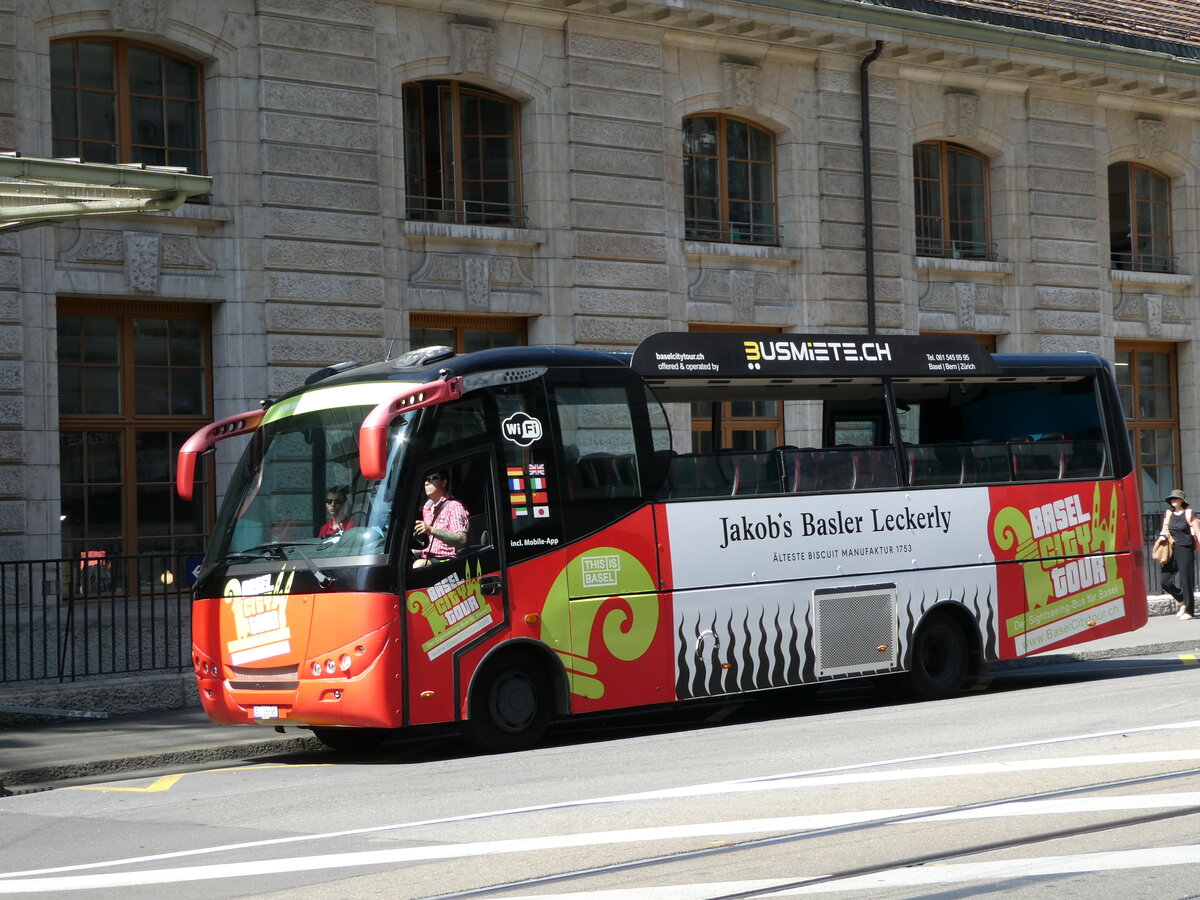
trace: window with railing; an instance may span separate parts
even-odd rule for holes
[[[52,155],[101,163],[140,163],[145,165],[182,167],[195,174],[205,173],[203,118],[202,68],[196,63],[169,51],[122,38],[90,37],[59,40],[50,44]]]
[[[403,89],[403,116],[405,159],[406,216],[411,220],[524,227],[526,218],[521,203],[519,143],[519,107],[516,101],[492,92],[456,81],[424,81],[407,83]]]
[[[210,328],[207,308],[157,303],[104,304],[62,299],[57,318],[61,503],[60,516],[64,556],[80,560],[81,571],[102,581],[115,557],[154,554],[200,555],[212,521],[208,469],[203,467],[193,501],[182,501],[173,490],[176,456],[184,440],[211,420]]]
[[[1128,271],[1174,273],[1177,269],[1172,250],[1170,194],[1170,178],[1149,167],[1134,163],[1117,163],[1108,168],[1109,217],[1111,268]]]
[[[995,259],[990,237],[988,190],[988,161],[985,156],[968,148],[943,141],[926,141],[914,145],[914,183],[917,254],[924,256],[969,259]]]
[[[775,192],[775,139],[773,133],[744,120],[720,114],[705,114],[686,117],[683,122],[683,144],[685,231],[687,239],[727,243],[779,244]]]

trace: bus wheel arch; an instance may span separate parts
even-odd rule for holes
[[[488,752],[508,752],[527,749],[539,743],[550,720],[566,708],[566,681],[561,662],[545,645],[530,640],[517,640],[498,646],[482,660],[472,676],[466,694],[464,716],[459,726],[472,745]]]
[[[908,650],[908,670],[901,676],[907,694],[914,699],[925,700],[941,699],[958,694],[982,674],[982,649],[977,627],[969,612],[957,604],[944,602],[928,610],[919,622]]]

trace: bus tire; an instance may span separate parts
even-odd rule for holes
[[[903,676],[907,694],[914,699],[921,700],[943,699],[959,693],[965,686],[968,674],[970,653],[966,637],[960,627],[946,615],[937,615],[924,622],[916,633],[912,649],[910,670]]]
[[[362,752],[374,749],[380,745],[390,733],[388,729],[364,727],[325,727],[315,726],[310,729],[315,737],[329,749],[346,752]]]
[[[487,752],[510,752],[531,748],[539,742],[551,718],[553,699],[550,683],[543,669],[527,656],[508,652],[487,661],[476,676],[469,698],[467,719],[462,722],[463,733],[474,746]]]

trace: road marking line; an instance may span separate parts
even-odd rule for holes
[[[1182,662],[1186,665],[1196,665],[1198,661],[1195,654],[1181,654],[1179,657]]]
[[[323,833],[297,835],[263,840],[196,848],[130,858],[2,873],[0,879],[61,873],[128,865],[273,846],[375,834],[539,812],[581,808],[594,805],[622,803],[647,798],[646,794],[627,794],[502,809]],[[991,752],[1038,747],[1114,736],[1200,728],[1200,719],[1180,722],[1058,737],[1041,740],[958,750],[940,753],[825,768],[775,776],[759,776],[698,786],[715,790],[730,785],[770,783],[774,780],[788,780],[844,772],[867,771],[900,764],[945,759]]]
[[[160,777],[146,787],[134,787],[99,785],[72,786],[68,789],[76,790],[112,792],[160,792],[168,790],[188,773],[179,773]]]
[[[321,855],[128,872],[0,880],[0,894],[39,893],[156,885],[386,865],[406,864],[525,852],[544,853],[555,850],[739,835],[785,833],[860,824],[883,819],[932,813],[925,821],[945,821],[989,818],[997,816],[1078,814],[1082,812],[1175,808],[1200,805],[1200,792],[1174,793],[1000,803],[995,807],[936,814],[937,807],[904,808],[662,826],[583,833],[337,853]],[[876,883],[862,880],[878,878],[889,873],[836,882],[836,886],[856,881],[856,889]],[[1009,864],[982,863],[981,867]],[[954,867],[944,866],[927,869],[942,870]],[[831,886],[821,885],[822,893]]]

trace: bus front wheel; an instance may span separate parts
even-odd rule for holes
[[[960,692],[966,683],[969,665],[969,651],[966,638],[961,628],[943,614],[924,623],[916,633],[912,650],[911,668],[904,676],[908,693],[915,699],[924,700],[942,699]]]
[[[539,742],[550,720],[552,701],[550,685],[543,671],[530,660],[514,653],[489,660],[477,676],[469,698],[468,717],[462,724],[464,734],[476,746],[488,752],[508,752],[530,748]]]

